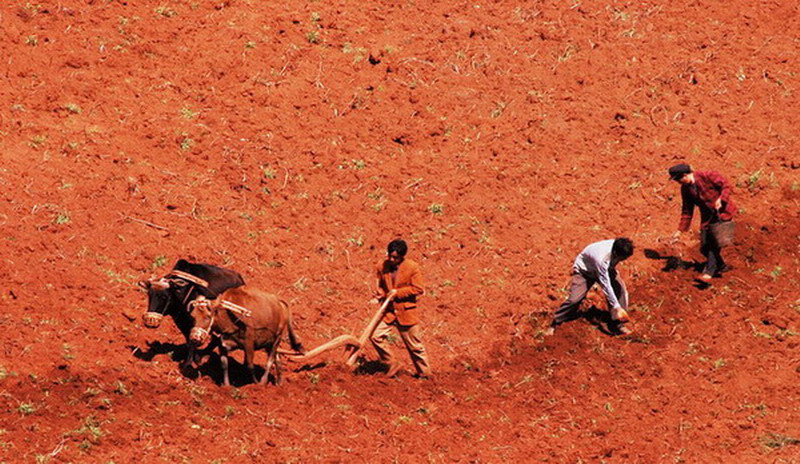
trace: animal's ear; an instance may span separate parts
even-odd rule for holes
[[[137,283],[138,286],[145,290],[149,290],[151,285],[151,282],[148,280],[142,280]]]
[[[184,259],[179,259],[176,264],[175,263],[174,269],[184,269],[188,267],[190,263]]]

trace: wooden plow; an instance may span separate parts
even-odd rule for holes
[[[278,353],[290,361],[297,362],[305,362],[316,357],[322,353],[344,346],[345,348],[346,363],[349,367],[355,365],[358,355],[370,338],[383,317],[396,292],[392,290],[375,313],[359,337],[357,338],[351,335],[341,335],[309,351],[302,353],[282,348],[278,348]]]

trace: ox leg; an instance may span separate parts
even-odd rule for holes
[[[219,344],[219,339],[216,335],[212,335],[209,344],[206,348],[199,350],[195,350],[193,358],[195,365],[199,366],[206,363],[209,359],[215,348],[217,348]]]
[[[187,339],[186,343],[187,349],[187,355],[185,359],[180,363],[180,368],[183,370],[191,368],[194,364],[195,348],[194,344],[191,340]]]
[[[254,361],[255,354],[255,350],[253,344],[247,344],[244,349],[245,355],[245,363],[251,375],[254,384],[260,382],[256,376]]]
[[[220,358],[220,363],[222,368],[223,374],[223,386],[230,386],[229,373],[229,368],[228,351],[224,345],[225,344],[220,344],[219,348]]]
[[[276,386],[281,384],[282,382],[282,368],[280,359],[281,357],[279,353],[276,353],[275,356],[274,364],[275,374],[275,384]]]
[[[260,383],[263,385],[267,383],[270,371],[274,363],[276,367],[276,371],[275,382],[277,386],[280,382],[279,363],[277,360],[278,345],[280,344],[280,334],[276,337],[275,341],[271,347],[265,350],[268,358],[267,361],[265,371]]]

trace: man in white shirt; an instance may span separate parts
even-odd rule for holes
[[[629,334],[633,331],[624,324],[630,320],[627,313],[628,303],[628,294],[624,283],[616,271],[616,265],[632,255],[634,247],[630,239],[622,237],[614,239],[605,240],[590,244],[579,254],[574,263],[572,269],[571,286],[568,298],[564,302],[556,311],[551,327],[547,330],[546,335],[552,335],[558,325],[575,318],[578,309],[590,289],[595,283],[599,283],[606,297],[611,315],[612,324],[620,334]]]

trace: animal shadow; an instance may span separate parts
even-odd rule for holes
[[[654,249],[645,249],[644,254],[648,259],[657,260],[664,260],[664,266],[661,270],[664,272],[671,272],[679,269],[684,270],[690,269],[698,272],[702,270],[704,264],[693,260],[689,261],[683,260],[677,256],[665,255]]]
[[[185,359],[188,354],[188,349],[185,344],[164,343],[157,341],[153,342],[147,342],[147,350],[145,351],[139,346],[128,345],[129,349],[133,350],[133,355],[137,358],[149,362],[159,355],[169,354],[172,361],[181,361]]]
[[[220,357],[215,355],[210,357],[206,362],[201,364],[196,370],[196,375],[191,377],[189,372],[181,372],[188,377],[195,378],[200,376],[210,378],[213,382],[219,386],[223,386],[223,371]],[[249,385],[256,384],[249,370],[245,364],[241,363],[232,356],[228,356],[229,374],[230,385],[237,388]],[[256,378],[260,379],[265,372],[262,366],[256,364],[254,368]],[[275,380],[274,375],[271,371],[268,382],[274,385]]]

